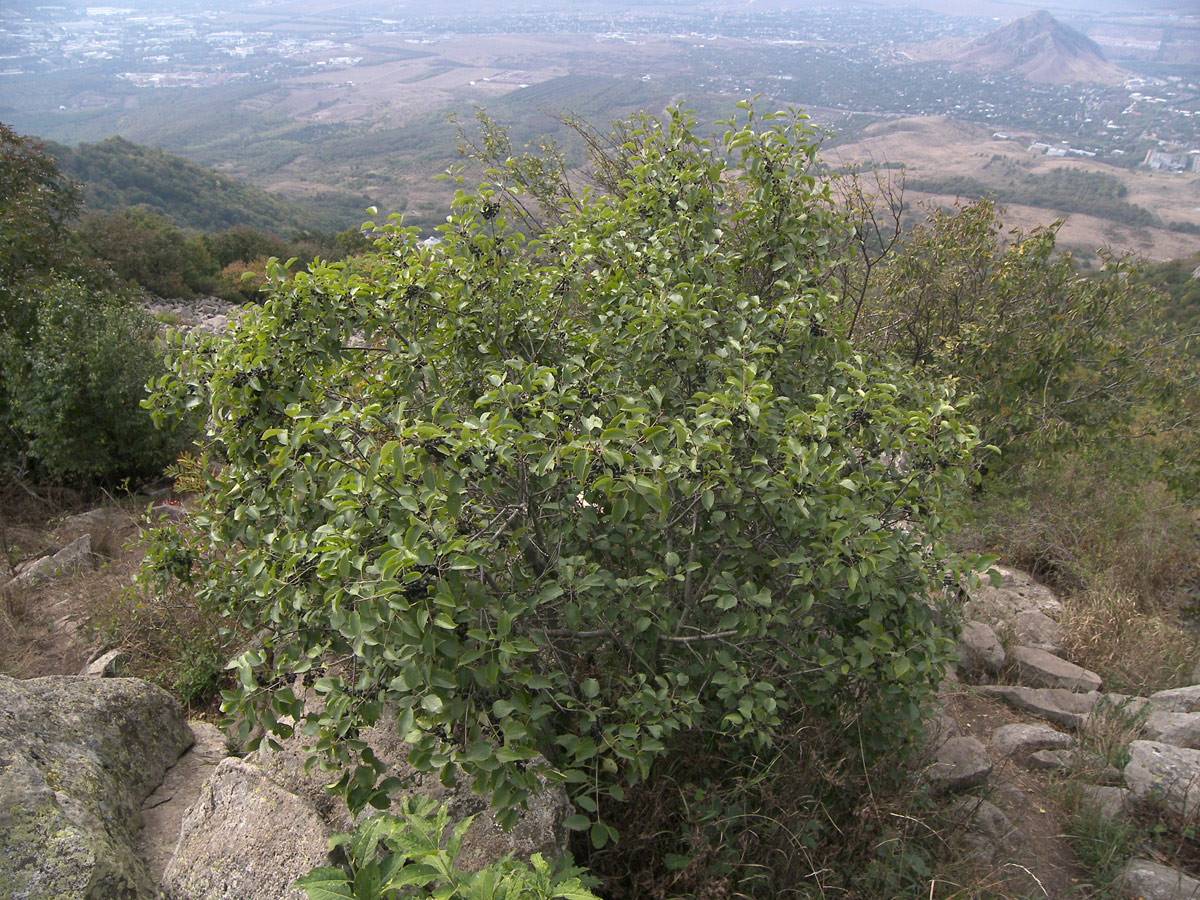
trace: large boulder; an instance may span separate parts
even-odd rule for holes
[[[165,691],[137,679],[112,678],[50,677],[22,681],[0,676],[0,896],[30,900],[150,900],[156,889],[135,849],[142,803],[193,739],[181,708]]]

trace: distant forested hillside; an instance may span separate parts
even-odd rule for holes
[[[338,217],[320,213],[160,149],[136,144],[117,136],[93,144],[81,143],[75,149],[57,144],[47,145],[64,174],[84,184],[84,209],[94,212],[114,211],[141,205],[187,231],[215,232],[238,226],[247,226],[281,235],[312,229],[334,229],[344,226]]]

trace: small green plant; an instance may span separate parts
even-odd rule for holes
[[[174,490],[178,493],[200,493],[206,489],[209,465],[207,455],[188,452],[180,453],[176,461],[165,469],[164,474],[174,481]]]
[[[178,655],[175,664],[175,674],[171,687],[173,691],[187,707],[202,703],[215,696],[220,685],[229,648],[215,635],[198,632],[176,642]]]
[[[1126,861],[1133,856],[1137,848],[1136,829],[1129,823],[1103,815],[1099,810],[1089,805],[1081,805],[1068,822],[1067,835],[1077,856],[1091,874],[1091,898],[1117,898],[1119,889],[1118,880],[1121,868]]]
[[[1149,705],[1137,708],[1129,702],[1115,703],[1105,697],[1099,700],[1084,724],[1079,728],[1078,735],[1082,745],[1107,765],[1122,771],[1129,761],[1129,743],[1138,738],[1149,711]]]
[[[429,898],[439,900],[600,900],[584,885],[584,871],[559,862],[551,865],[539,854],[532,854],[529,865],[507,857],[469,874],[454,865],[472,818],[467,818],[450,828],[448,809],[426,798],[406,798],[399,814],[381,813],[363,819],[352,833],[338,835],[330,840],[331,849],[341,847],[347,859],[345,867],[318,867],[297,881],[310,900],[398,900],[402,898]]]

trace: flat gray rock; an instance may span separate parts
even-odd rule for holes
[[[1058,622],[1039,610],[1026,610],[1017,614],[1013,626],[1016,637],[1019,644],[1043,650],[1058,656],[1064,654],[1061,648],[1062,630]]]
[[[927,774],[931,782],[943,790],[951,792],[960,792],[985,784],[993,768],[992,763],[984,746],[974,737],[957,736],[947,739],[938,750],[935,763],[928,769]]]
[[[1124,817],[1128,812],[1134,799],[1132,792],[1125,788],[1112,786],[1094,785],[1083,785],[1082,790],[1084,803],[1105,819],[1119,819]]]
[[[969,592],[968,600],[964,605],[964,617],[981,621],[1014,623],[1021,612],[1036,611],[1054,618],[1062,613],[1062,605],[1053,591],[1038,582],[1030,574],[1011,568],[997,565],[993,567],[1001,574],[1001,585],[994,588],[986,578],[980,587]]]
[[[1156,711],[1178,713],[1200,712],[1200,684],[1162,691],[1153,694],[1147,699]]]
[[[1125,784],[1137,798],[1156,797],[1164,801],[1171,808],[1187,816],[1193,815],[1200,807],[1200,750],[1187,749],[1152,741],[1133,741],[1129,747],[1130,759],[1124,770]]]
[[[1200,900],[1200,882],[1176,870],[1145,859],[1133,859],[1125,866],[1120,879],[1122,897],[1132,900]]]
[[[1020,709],[1032,712],[1066,728],[1074,729],[1082,725],[1095,706],[1100,697],[1099,693],[1078,693],[1059,688],[1034,688],[1006,685],[984,685],[974,689],[980,693],[1001,699]]]
[[[102,898],[145,900],[154,897],[154,883],[134,848],[140,823],[139,814],[143,802],[193,739],[179,705],[163,690],[144,681],[125,678],[50,677],[22,681],[0,676],[0,896],[33,900],[98,900]]]
[[[1184,713],[1155,711],[1146,718],[1143,728],[1147,739],[1188,749],[1200,749],[1200,712]]]
[[[968,677],[993,676],[999,673],[1006,659],[1006,654],[1000,641],[992,627],[982,622],[970,621],[963,624],[958,643],[959,662],[956,669],[960,674]]]
[[[1026,686],[1038,688],[1056,688],[1085,693],[1097,691],[1102,683],[1100,677],[1092,672],[1043,650],[1018,645],[1009,652],[1009,661],[1016,673],[1019,681]]]
[[[1039,750],[1049,750],[1072,749],[1078,743],[1073,736],[1056,730],[1048,725],[1037,723],[1018,723],[998,727],[991,735],[990,748],[995,758],[1025,757]]]

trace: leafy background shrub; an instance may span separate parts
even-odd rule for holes
[[[59,279],[47,287],[38,299],[36,338],[23,349],[8,335],[3,375],[12,414],[12,427],[22,434],[24,447],[41,478],[71,483],[113,483],[121,478],[157,477],[193,434],[194,422],[183,420],[157,430],[141,405],[146,383],[163,369],[150,318],[119,293],[98,293],[79,280]]]

